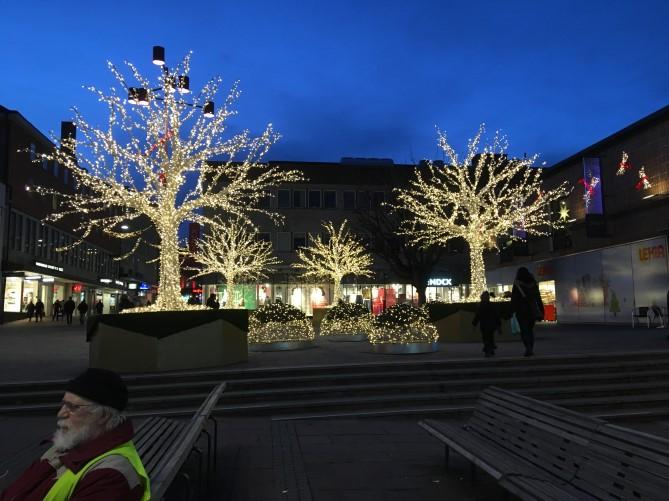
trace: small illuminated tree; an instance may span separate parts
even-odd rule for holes
[[[214,273],[219,273],[224,277],[228,294],[227,308],[233,308],[232,301],[234,286],[242,280],[253,281],[265,278],[273,266],[279,264],[280,260],[273,256],[271,243],[257,239],[258,234],[255,228],[242,219],[236,218],[225,221],[219,221],[210,227],[209,233],[201,240],[199,251],[193,255],[194,260],[201,265],[200,272],[194,276],[199,276]]]
[[[304,279],[318,279],[333,280],[335,287],[332,299],[332,305],[341,297],[342,293],[341,281],[345,275],[371,276],[372,272],[369,268],[373,262],[366,248],[348,231],[346,219],[337,229],[332,222],[326,222],[322,225],[327,233],[327,241],[323,240],[320,235],[313,238],[309,247],[298,249],[297,254],[300,262],[292,264],[294,268],[304,270],[301,275]]]
[[[480,294],[486,288],[485,267],[483,256],[484,250],[497,247],[497,237],[511,234],[511,239],[523,239],[525,234],[545,235],[548,229],[560,223],[551,221],[550,203],[567,195],[570,191],[567,182],[552,190],[542,191],[541,169],[532,167],[537,157],[518,159],[508,157],[505,153],[509,145],[504,137],[496,134],[492,143],[479,152],[479,144],[485,129],[482,124],[475,137],[469,141],[466,159],[461,162],[453,148],[448,143],[446,135],[439,130],[439,144],[451,165],[429,164],[426,172],[417,169],[408,189],[397,191],[397,207],[407,210],[412,215],[401,231],[423,246],[442,245],[452,238],[462,237],[468,244],[470,259],[470,300],[478,301]]]
[[[90,123],[74,108],[75,124],[81,139],[65,138],[55,152],[43,157],[56,161],[69,170],[77,185],[77,194],[63,194],[41,187],[40,193],[58,195],[63,204],[61,210],[46,219],[54,221],[70,215],[83,216],[75,230],[80,238],[72,245],[78,245],[96,229],[115,238],[135,239],[130,254],[141,244],[143,229],[124,232],[119,227],[145,216],[155,228],[159,239],[159,293],[155,310],[176,310],[186,308],[180,296],[180,255],[178,231],[181,224],[190,221],[206,225],[214,223],[210,214],[229,213],[245,220],[251,211],[266,212],[258,208],[258,202],[272,186],[302,179],[297,172],[276,169],[260,163],[260,159],[278,138],[269,125],[259,137],[252,138],[248,130],[232,136],[225,135],[228,119],[237,113],[231,108],[239,95],[237,85],[233,87],[223,105],[214,112],[214,98],[221,84],[221,78],[215,78],[206,83],[199,93],[189,93],[190,54],[172,72],[161,66],[155,84],[143,77],[134,65],[127,63],[131,76],[127,79],[112,63],[107,65],[121,87],[106,92],[93,88],[89,88],[108,109],[109,117],[106,127],[98,128]],[[127,81],[135,81],[138,87],[128,87]]]

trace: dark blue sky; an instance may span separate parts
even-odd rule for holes
[[[442,1],[411,0],[263,1],[253,0],[197,2],[156,1],[72,2],[0,0],[3,27],[0,31],[0,104],[16,109],[42,131],[59,130],[60,120],[71,118],[70,106],[77,105],[91,121],[103,123],[105,110],[82,85],[107,87],[113,83],[104,62],[133,61],[148,73],[157,71],[150,61],[152,45],[165,45],[168,64],[178,62],[189,49],[194,52],[190,86],[197,88],[212,75],[221,75],[228,84],[240,79],[243,93],[234,126],[260,132],[269,121],[283,137],[267,157],[276,160],[338,161],[343,156],[392,158],[399,163],[442,157],[436,146],[435,124],[447,132],[460,151],[481,122],[508,134],[512,153],[539,153],[542,160],[552,164],[668,104],[669,84],[668,1]]]

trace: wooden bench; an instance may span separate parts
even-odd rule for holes
[[[208,488],[211,476],[216,471],[217,461],[218,431],[216,422],[211,415],[213,410],[225,388],[225,383],[220,383],[210,393],[190,420],[178,420],[162,416],[150,417],[139,423],[133,438],[134,442],[151,482],[151,499],[158,501],[166,497],[169,489],[174,484],[174,490],[183,487],[175,499],[184,500],[192,499],[196,492],[198,500],[203,493],[205,477]],[[0,462],[0,491],[7,487],[28,465],[41,456],[51,444],[50,441],[38,444],[31,444]],[[196,484],[192,481],[190,472],[184,466],[193,455],[196,459],[195,469],[197,474]],[[206,456],[199,444],[206,439]],[[206,428],[207,422],[212,422],[212,432]],[[180,484],[175,481],[178,477]]]
[[[451,448],[470,460],[473,475],[479,467],[496,479],[501,487],[522,499],[533,500],[621,500],[625,499],[658,500],[669,500],[669,440],[622,427],[611,425],[604,421],[492,386],[481,394],[471,418],[464,426],[433,420],[420,421],[419,425],[445,444],[446,465]]]

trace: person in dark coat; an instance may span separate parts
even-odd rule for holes
[[[97,316],[98,315],[101,315],[103,312],[104,307],[102,301],[100,300],[96,303],[95,307]]]
[[[212,292],[206,302],[206,306],[210,308],[217,309],[220,307],[220,303],[217,300],[217,295],[213,293]]]
[[[26,312],[28,315],[29,322],[32,321],[32,318],[35,313],[35,303],[34,305],[32,298],[28,304],[27,304],[26,308]]]
[[[35,304],[35,316],[36,322],[38,322],[42,320],[44,316],[45,308],[45,306],[43,302],[38,298],[37,302]]]
[[[497,311],[490,302],[490,294],[485,290],[480,296],[481,300],[476,314],[472,322],[472,326],[480,325],[481,335],[482,333],[483,349],[486,358],[494,356],[495,352],[494,332],[501,328],[501,321]]]
[[[70,296],[68,300],[64,303],[63,309],[66,316],[66,320],[68,325],[72,325],[72,321],[73,313],[76,307],[75,303],[72,298],[72,296]]]
[[[52,321],[57,320],[62,316],[62,310],[63,306],[60,300],[56,299],[53,305],[52,320]]]
[[[84,324],[85,317],[88,310],[88,306],[85,300],[85,299],[81,301],[77,307],[78,312],[79,310],[80,320],[80,324]]]
[[[533,328],[536,321],[543,319],[544,313],[544,306],[539,291],[538,285],[533,275],[524,267],[520,267],[517,272],[516,279],[513,284],[511,300],[513,312],[515,313],[521,332],[521,337],[525,347],[525,357],[534,355],[534,335]]]

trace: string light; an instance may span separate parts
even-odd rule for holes
[[[116,259],[124,259],[138,247],[152,226],[159,237],[159,291],[156,306],[157,310],[181,310],[187,308],[180,295],[180,246],[178,230],[182,223],[190,221],[206,225],[213,224],[212,213],[227,213],[247,220],[251,212],[269,213],[258,204],[272,186],[303,179],[299,173],[261,164],[260,160],[278,137],[270,124],[260,136],[253,138],[247,131],[225,138],[229,118],[236,114],[232,107],[240,93],[235,83],[224,104],[210,118],[199,111],[203,104],[214,101],[222,81],[217,77],[206,83],[200,92],[189,94],[192,103],[183,102],[181,93],[170,92],[175,74],[184,82],[190,70],[190,54],[170,73],[158,68],[157,85],[152,85],[132,63],[127,63],[131,76],[147,94],[133,104],[127,100],[127,78],[110,62],[108,67],[121,86],[120,94],[113,86],[107,93],[95,88],[89,88],[110,111],[107,126],[103,128],[94,127],[75,109],[75,122],[80,139],[65,138],[48,158],[56,161],[70,171],[78,189],[75,194],[64,194],[48,188],[39,188],[42,194],[56,194],[63,203],[63,210],[48,216],[47,220],[55,221],[68,216],[85,214],[75,229],[80,239],[64,249],[78,245],[95,230],[116,238],[136,240],[130,252]],[[130,232],[123,232],[116,228],[147,217],[152,225]],[[224,158],[219,162],[209,162],[213,158]],[[76,152],[76,159],[68,152]]]
[[[618,170],[616,171],[616,175],[619,176],[626,174],[626,173],[631,167],[631,165],[629,161],[629,155],[624,151],[623,150],[621,160],[619,164]]]
[[[268,277],[267,273],[272,266],[279,264],[280,260],[272,256],[272,248],[270,242],[258,240],[256,228],[238,217],[225,221],[217,220],[215,224],[209,227],[209,233],[202,239],[199,251],[192,256],[201,266],[199,273],[193,276],[199,276],[214,273],[220,273],[226,281],[226,288],[230,297],[236,284],[242,280],[255,281]],[[226,304],[226,308],[234,308],[233,301],[228,300]]]
[[[312,324],[300,310],[290,305],[282,303],[276,303],[263,306],[250,315],[248,338],[249,343],[267,343],[301,341],[312,341],[316,338]]]
[[[295,268],[304,270],[301,276],[306,279],[330,279],[334,281],[335,288],[331,304],[333,304],[342,297],[341,280],[348,274],[360,276],[373,276],[370,268],[372,260],[368,252],[364,247],[354,236],[349,233],[345,219],[338,229],[329,221],[323,224],[328,236],[326,243],[321,239],[321,235],[311,238],[310,247],[297,249],[298,262],[291,265]]]
[[[326,336],[330,335],[347,336],[353,336],[361,334],[369,335],[372,330],[373,324],[373,317],[365,305],[353,303],[346,303],[341,301],[329,310],[320,325],[320,335]]]
[[[477,134],[469,141],[466,159],[460,161],[455,151],[449,144],[445,133],[438,131],[439,145],[451,163],[443,166],[430,163],[426,174],[417,168],[408,189],[396,190],[398,202],[397,207],[408,211],[412,216],[401,229],[421,246],[442,245],[454,238],[462,238],[468,243],[470,262],[470,289],[467,301],[478,301],[482,291],[486,289],[485,267],[483,254],[486,249],[497,248],[497,238],[507,235],[522,220],[524,232],[536,235],[547,235],[550,228],[561,226],[560,220],[551,223],[550,204],[568,194],[570,190],[565,182],[553,190],[544,191],[541,182],[541,169],[532,167],[538,156],[523,159],[509,158],[505,153],[508,148],[507,139],[496,132],[492,143],[479,152],[479,146],[485,127],[481,125]],[[520,240],[520,236],[511,234],[510,238]]]
[[[374,325],[369,337],[370,343],[375,344],[433,343],[437,342],[439,335],[436,326],[429,322],[429,315],[425,307],[418,307],[408,304],[397,304],[386,310],[375,318]]]

